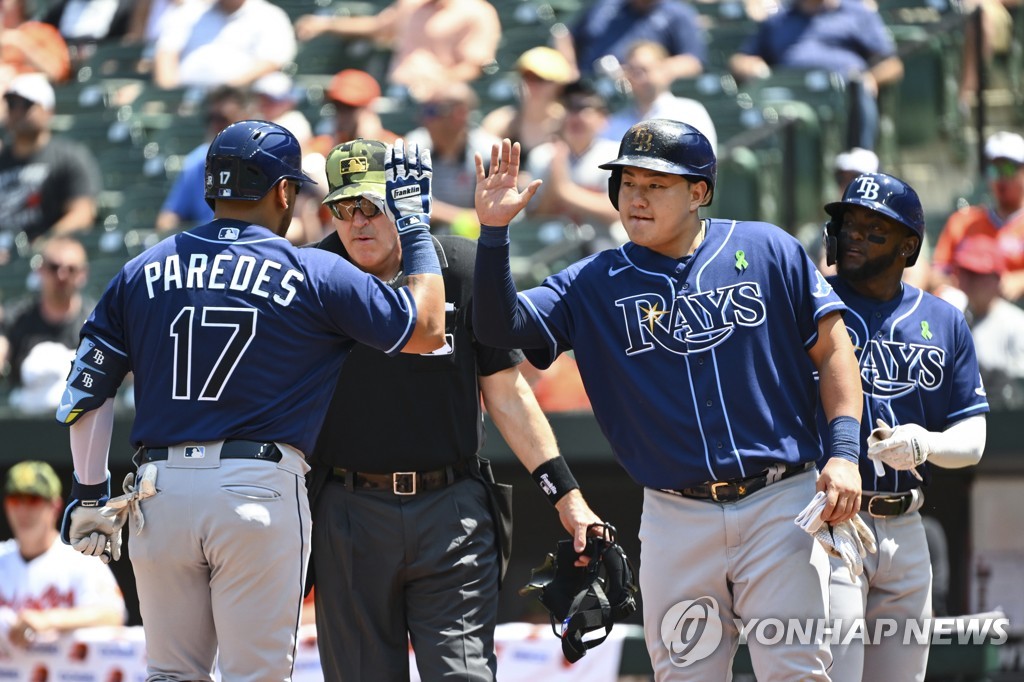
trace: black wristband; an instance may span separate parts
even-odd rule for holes
[[[544,462],[533,471],[531,475],[541,490],[547,497],[553,506],[566,494],[572,490],[580,487],[571,472],[566,462],[561,455]]]

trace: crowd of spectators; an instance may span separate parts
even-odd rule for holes
[[[138,45],[138,79],[151,89],[192,93],[199,115],[185,120],[202,140],[195,148],[175,150],[180,159],[174,170],[153,180],[166,182],[166,194],[151,225],[135,225],[163,237],[209,219],[212,214],[203,197],[203,169],[208,141],[229,123],[253,116],[275,121],[290,129],[304,145],[304,166],[313,177],[324,177],[324,158],[335,145],[360,137],[392,141],[400,136],[432,149],[435,182],[434,229],[474,237],[479,227],[473,207],[474,152],[487,158],[492,142],[506,136],[523,144],[524,178],[545,180],[527,219],[560,221],[577,227],[587,252],[615,246],[625,238],[606,199],[606,177],[595,165],[614,156],[623,131],[640,119],[662,117],[684,120],[701,130],[722,154],[724,140],[701,98],[673,95],[673,83],[697,78],[711,69],[707,15],[683,0],[601,0],[583,4],[548,30],[538,24],[536,40],[511,54],[503,37],[502,8],[484,0],[396,0],[364,15],[270,0],[4,0],[0,17],[0,115],[5,133],[0,152],[0,269],[15,256],[35,258],[27,297],[0,290],[0,346],[4,393],[25,390],[22,366],[30,349],[19,336],[28,309],[50,344],[74,347],[58,328],[88,313],[89,304],[80,291],[87,275],[88,248],[63,237],[96,230],[107,215],[100,200],[105,177],[95,158],[105,150],[51,130],[61,93],[94,48],[115,44]],[[855,104],[848,149],[834,159],[834,188],[838,193],[855,173],[878,170],[878,92],[900,81],[904,68],[893,38],[873,3],[798,0],[783,7],[774,2],[742,3],[750,32],[718,69],[742,82],[768,78],[777,71],[826,68],[846,78]],[[956,210],[939,234],[933,261],[908,272],[908,281],[935,290],[965,310],[980,334],[998,325],[982,322],[1021,303],[1024,292],[1024,137],[1008,130],[991,136],[983,162],[992,203]],[[388,56],[379,69],[340,58],[329,73],[307,73],[298,68],[303,51],[318,43],[349,47],[363,41]],[[297,244],[316,241],[333,228],[320,203],[322,188],[304,187],[288,237]],[[993,240],[1003,257],[980,271],[961,267],[957,254],[962,241],[979,250],[977,235]],[[994,276],[1000,283],[995,302],[978,303],[978,279],[990,284]],[[512,92],[503,101],[491,101],[491,85],[503,74]],[[54,249],[76,254],[73,263],[54,256]],[[549,404],[579,404],[556,396]]]

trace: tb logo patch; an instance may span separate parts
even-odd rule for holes
[[[766,308],[760,292],[759,284],[755,282],[742,282],[713,290],[678,296],[668,305],[659,293],[644,293],[617,300],[615,305],[622,309],[629,346],[626,350],[628,356],[653,350],[656,345],[678,355],[705,352],[724,342],[734,332],[737,325],[744,327],[757,327],[766,321]]]
[[[880,186],[873,178],[866,176],[861,176],[856,179],[857,186],[855,189],[862,199],[874,201],[878,199],[879,195]]]

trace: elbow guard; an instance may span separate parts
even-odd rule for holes
[[[66,387],[57,410],[56,417],[58,422],[68,425],[73,424],[86,412],[100,407],[109,398],[113,397],[128,369],[127,356],[106,346],[101,346],[89,338],[83,338],[66,381]]]

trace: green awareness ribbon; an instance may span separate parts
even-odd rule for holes
[[[748,263],[745,258],[745,254],[743,250],[737,250],[735,254],[736,263],[735,264],[737,269],[741,271],[745,270],[748,266]]]
[[[926,340],[930,340],[933,336],[930,330],[928,321],[921,321],[921,336]]]

